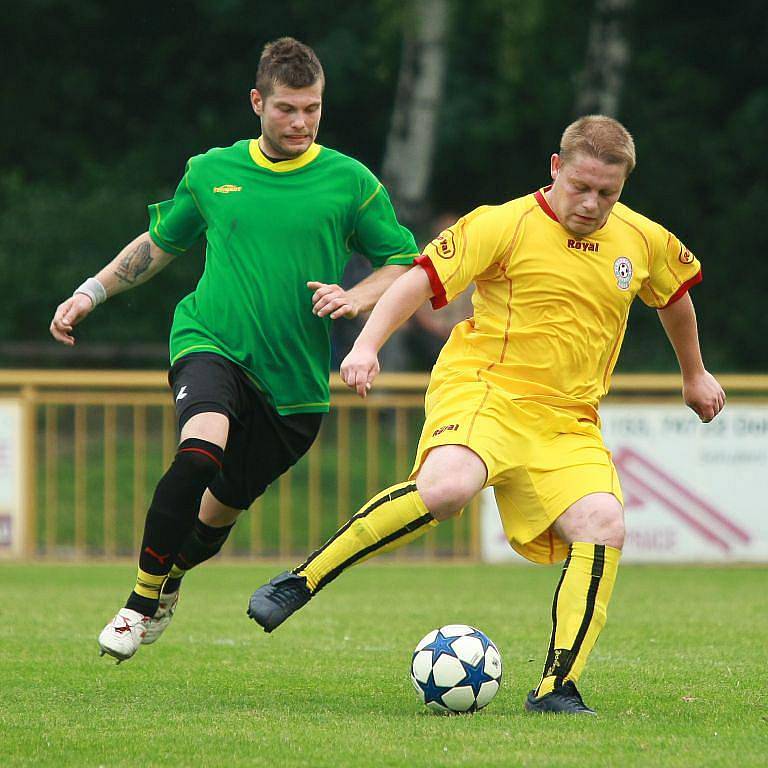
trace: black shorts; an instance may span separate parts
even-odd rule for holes
[[[175,400],[179,431],[192,416],[207,412],[221,413],[229,417],[229,433],[221,470],[208,488],[223,505],[245,510],[268,486],[301,458],[313,443],[321,424],[322,414],[309,413],[281,416],[249,379],[240,367],[222,356],[211,353],[195,353],[183,357],[171,367],[168,378]]]

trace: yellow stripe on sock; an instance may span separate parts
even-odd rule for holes
[[[163,583],[167,577],[166,575],[154,575],[146,572],[139,568],[138,571],[136,584],[133,591],[138,595],[151,599],[155,599],[159,598],[160,593]]]
[[[175,564],[173,564],[167,578],[176,579],[181,578],[185,575],[187,571],[181,568]]]

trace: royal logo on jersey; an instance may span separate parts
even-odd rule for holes
[[[615,260],[613,267],[614,274],[617,281],[618,287],[622,290],[626,290],[629,288],[633,274],[633,267],[631,261],[626,257],[620,257]]]
[[[567,239],[567,248],[584,251],[599,252],[599,243],[597,243],[585,240]]]
[[[238,186],[230,184],[226,184],[218,187],[213,187],[213,193],[226,194],[242,191],[242,186]]]
[[[679,261],[684,264],[689,264],[693,262],[694,256],[685,246],[681,244],[681,249],[679,255]]]
[[[433,437],[437,437],[444,432],[449,431],[458,431],[460,425],[455,423],[453,424],[449,424],[441,427],[435,430],[432,434]]]
[[[453,257],[455,253],[455,247],[453,233],[451,230],[446,230],[432,240],[432,243],[440,257],[444,259],[449,259]]]

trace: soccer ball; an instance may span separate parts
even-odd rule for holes
[[[444,713],[474,712],[486,706],[495,696],[500,686],[502,675],[502,664],[500,655],[494,643],[480,630],[466,625],[457,624],[444,626],[428,633],[416,646],[411,663],[411,680],[422,702],[431,710]]]

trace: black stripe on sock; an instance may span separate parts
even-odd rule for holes
[[[434,518],[429,512],[421,517],[414,520],[407,524],[403,527],[370,546],[356,553],[334,569],[319,581],[313,594],[315,594],[339,575],[347,568],[362,558],[405,535],[414,531],[425,525],[429,524]]]
[[[570,657],[562,669],[562,678],[567,677],[580,651],[583,642],[593,618],[597,593],[604,570],[605,558],[605,545],[594,544],[593,564],[591,575],[591,581],[587,595],[585,613],[578,633],[572,647]]]
[[[411,483],[377,500],[351,518],[322,546],[309,555],[307,560],[292,571],[295,574],[305,570],[307,566],[341,535],[346,532],[353,522],[366,516],[383,504],[390,501],[416,491],[416,483]]]
[[[548,676],[548,671],[554,662],[554,651],[557,623],[557,606],[559,594],[569,565],[571,560],[572,546],[569,549],[568,556],[564,563],[561,575],[553,597],[551,617],[552,617],[552,630],[550,643],[544,667],[543,677]]]

